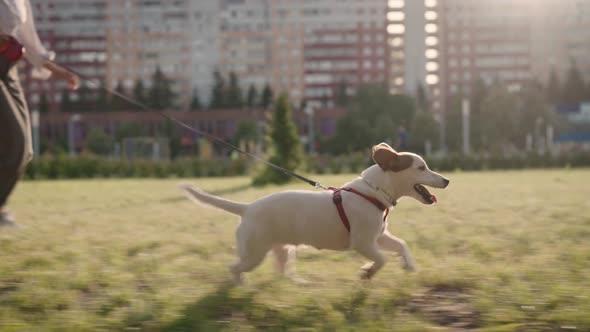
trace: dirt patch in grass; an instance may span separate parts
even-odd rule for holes
[[[454,328],[458,330],[465,330],[477,328],[481,325],[480,317],[479,313],[472,304],[473,296],[461,289],[446,287],[437,287],[431,289],[426,292],[413,295],[409,305],[409,310],[414,313],[418,313],[423,316],[428,320],[439,325]]]

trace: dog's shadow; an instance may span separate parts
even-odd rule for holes
[[[304,304],[295,306],[288,310],[279,310],[276,305],[262,303],[269,294],[277,291],[276,286],[280,287],[281,279],[267,280],[248,287],[238,286],[228,283],[220,285],[212,291],[195,302],[187,305],[181,312],[177,319],[162,327],[162,332],[217,331],[239,330],[240,327],[247,326],[257,331],[284,331],[292,329],[307,329],[325,325],[327,316],[332,309],[315,302],[306,300]],[[356,307],[363,304],[366,298],[364,289],[360,298],[356,290],[352,300],[348,300],[335,304],[334,310],[341,311],[349,322],[354,324],[358,318],[356,312]],[[280,306],[290,306],[288,303]]]
[[[255,301],[256,294],[266,288],[272,287],[273,283],[267,283],[256,285],[255,290],[247,290],[241,287],[236,287],[232,283],[228,282],[218,286],[217,288],[194,303],[187,305],[183,310],[179,317],[168,325],[163,327],[161,331],[168,332],[201,331],[216,331],[225,330],[233,326],[238,326],[245,323],[252,324],[252,319],[258,321],[269,320],[276,312],[272,309]]]

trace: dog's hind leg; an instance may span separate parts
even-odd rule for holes
[[[237,243],[236,243],[238,254],[238,260],[229,267],[234,279],[234,282],[238,284],[242,282],[242,273],[251,271],[259,265],[264,259],[266,255],[271,248],[271,244],[254,237],[253,234],[249,234],[239,225],[236,235]]]
[[[312,282],[298,276],[295,270],[296,246],[292,245],[275,244],[273,247],[273,253],[275,257],[275,267],[276,271],[282,275],[287,277],[296,284],[303,285],[307,285]]]
[[[357,252],[373,261],[372,263],[368,263],[362,267],[361,279],[370,279],[379,270],[384,266],[385,262],[385,257],[380,251],[378,247],[376,242],[371,242],[367,243],[363,243],[355,245],[354,248]]]
[[[251,271],[257,267],[264,259],[267,253],[270,248],[270,246],[263,248],[258,246],[253,250],[248,252],[244,255],[240,255],[238,259],[235,263],[231,265],[230,270],[232,273],[235,283],[238,284],[242,282],[242,273]]]
[[[272,249],[275,257],[275,268],[276,272],[282,275],[286,275],[290,274],[294,272],[293,259],[294,253],[294,249],[292,246],[281,244],[274,244]]]
[[[382,234],[381,234],[377,240],[379,247],[385,250],[395,252],[401,256],[404,261],[404,269],[408,271],[415,271],[414,260],[410,252],[410,250],[405,241],[399,238],[394,236],[387,231],[386,231]]]

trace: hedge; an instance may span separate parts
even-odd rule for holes
[[[27,179],[60,179],[83,178],[156,178],[179,177],[207,177],[247,175],[256,166],[256,162],[245,158],[204,160],[196,159],[178,159],[171,161],[154,161],[140,160],[134,161],[106,159],[93,156],[84,156],[73,158],[63,156],[59,157],[42,156],[34,160],[29,165],[26,172]],[[439,171],[450,171],[463,170],[467,171],[542,168],[590,167],[590,153],[581,154],[563,155],[554,157],[533,155],[525,155],[507,158],[503,157],[491,157],[453,155],[443,158],[427,158],[428,165],[433,169]],[[305,172],[320,174],[359,173],[373,162],[364,154],[356,153],[344,156],[314,156],[308,158]]]

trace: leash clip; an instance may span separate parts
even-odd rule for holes
[[[317,182],[316,182],[314,186],[316,190],[317,189],[328,190],[329,188],[322,185],[321,183]]]

